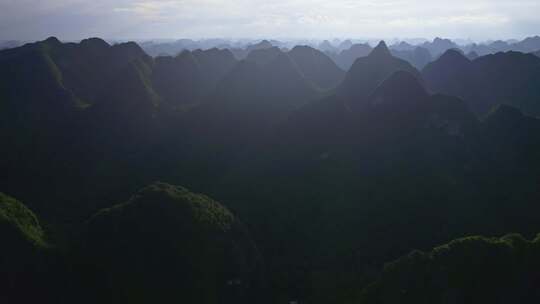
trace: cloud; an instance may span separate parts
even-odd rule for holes
[[[481,39],[519,37],[535,34],[540,22],[536,15],[540,10],[540,0],[516,0],[511,2],[500,0],[455,0],[451,2],[434,0],[332,0],[273,0],[120,0],[0,0],[0,38],[38,39],[45,35],[55,34],[68,39],[82,38],[89,35],[96,35],[108,37],[148,38],[159,37],[298,37],[315,38],[338,37],[394,37],[443,36]]]

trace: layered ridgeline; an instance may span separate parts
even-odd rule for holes
[[[435,92],[453,95],[464,99],[475,113],[482,115],[486,113],[498,104],[508,104],[520,108],[524,113],[535,116],[540,115],[540,110],[538,101],[540,97],[540,58],[530,54],[515,52],[498,53],[481,57],[472,61],[456,50],[449,50],[438,59],[425,67],[422,73],[428,87]]]
[[[55,37],[47,40],[0,52],[1,82],[0,94],[2,102],[0,132],[4,147],[0,163],[3,172],[11,178],[4,181],[2,187],[27,202],[35,211],[49,213],[60,212],[78,194],[86,195],[117,180],[115,174],[131,147],[138,146],[142,147],[132,158],[145,154],[160,123],[157,118],[163,105],[151,82],[153,59],[148,56],[134,42],[111,46],[99,39],[84,40],[79,44],[59,42]],[[58,206],[51,206],[39,201],[41,197],[46,197],[52,201],[57,201]],[[32,191],[27,190],[28,185],[32,185]],[[102,178],[102,184],[94,184]],[[70,206],[75,210],[82,206]],[[68,214],[74,210],[65,210]]]
[[[58,287],[71,280],[70,294],[90,294],[88,302],[147,302],[168,297],[183,301],[218,303],[222,301],[281,303],[295,301],[317,303],[357,301],[360,291],[379,279],[383,264],[416,249],[424,250],[467,234],[498,235],[513,231],[529,235],[539,232],[540,123],[524,105],[533,103],[536,56],[512,53],[480,57],[471,62],[460,54],[447,53],[420,73],[412,64],[395,56],[383,42],[355,62],[346,73],[319,51],[304,46],[285,51],[267,44],[257,45],[240,61],[228,50],[187,51],[174,56],[149,57],[134,43],[110,45],[98,39],[66,44],[52,39],[0,52],[0,133],[2,141],[0,168],[4,176],[0,188],[26,203],[50,229],[55,247],[53,269],[61,268]],[[472,74],[461,72],[462,66],[475,68],[478,61],[489,71],[484,79],[496,88],[490,95],[456,96]],[[158,179],[219,198],[223,205],[179,187],[157,184],[143,188]],[[489,97],[507,96],[517,87],[515,103]],[[451,64],[437,74],[429,72],[450,57]],[[519,58],[508,66],[494,58]],[[515,78],[511,84],[502,82],[507,72]],[[479,117],[477,105],[486,106],[485,116]],[[435,89],[449,82],[451,90]],[[236,213],[245,227],[224,206]],[[260,270],[261,260],[266,265],[264,274]],[[128,202],[115,205],[135,193]],[[518,65],[525,73],[514,72]]]
[[[75,43],[62,43],[55,38],[0,52],[1,79],[0,92],[2,103],[0,127],[4,145],[11,149],[3,149],[0,166],[10,177],[3,187],[29,203],[36,210],[48,213],[59,212],[71,214],[65,207],[80,209],[79,205],[70,204],[75,196],[84,201],[82,206],[101,201],[110,203],[146,184],[169,174],[178,176],[183,164],[204,153],[198,145],[194,146],[186,138],[196,139],[206,143],[206,136],[198,136],[199,125],[214,130],[208,136],[213,139],[224,137],[219,132],[231,129],[242,145],[253,143],[253,139],[267,132],[269,127],[282,120],[292,111],[339,83],[343,73],[321,53],[313,51],[282,53],[269,64],[237,61],[230,51],[217,49],[186,51],[174,57],[148,57],[136,43],[125,43],[111,46],[101,39],[94,38]],[[33,204],[42,196],[50,197],[64,207],[39,206]],[[35,185],[31,194],[26,190],[26,184]],[[253,132],[245,135],[235,134],[241,130]],[[254,45],[252,53],[265,49]],[[128,175],[137,183],[122,178]],[[236,149],[232,143],[225,150]],[[117,191],[117,195],[100,195]],[[193,173],[188,169],[185,176]]]
[[[196,50],[192,52],[188,51],[184,51],[175,57],[165,56],[157,57],[155,60],[154,70],[152,75],[154,87],[164,101],[177,107],[184,105],[196,104],[215,87],[226,74],[234,67],[237,62],[232,53],[227,50],[210,49],[206,51]]]
[[[503,52],[513,51],[525,53],[537,52],[540,48],[540,36],[526,38],[520,41],[514,40],[499,40],[481,43],[459,40],[454,41],[437,37],[430,41],[425,41],[418,39],[398,41],[389,47],[396,57],[408,60],[415,68],[421,69],[434,58],[439,58],[446,50],[459,49],[470,58]],[[291,48],[294,41],[263,40],[258,42],[236,41],[224,39],[205,39],[197,41],[189,39],[181,39],[173,42],[159,42],[147,41],[140,43],[144,50],[151,56],[174,56],[186,50],[191,51],[199,49],[210,49],[214,48],[229,49],[239,61],[245,59],[251,51],[272,48],[272,47]],[[368,43],[359,43],[350,40],[336,41],[325,40],[320,43],[305,40],[298,41],[298,45],[308,43],[314,48],[328,55],[344,70],[348,70],[357,58],[364,57],[368,55],[372,48]],[[22,43],[17,41],[0,41],[0,48],[18,46]]]
[[[416,248],[427,248],[454,238],[473,233],[501,234],[508,231],[537,232],[536,216],[519,216],[537,209],[535,201],[539,198],[534,185],[539,182],[540,164],[534,155],[540,151],[540,121],[507,106],[498,107],[485,120],[478,120],[464,101],[454,97],[428,93],[418,78],[419,74],[411,65],[395,57],[381,44],[371,55],[358,60],[348,73],[343,84],[334,95],[304,106],[279,127],[274,138],[248,158],[243,158],[223,183],[222,196],[252,227],[267,264],[273,271],[271,279],[281,292],[313,302],[347,301],[350,293],[372,280],[381,264]],[[268,213],[273,215],[272,224],[267,221]],[[514,180],[507,181],[510,173]]]
[[[348,71],[356,59],[367,56],[374,49],[370,45],[366,44],[354,44],[347,49],[343,50],[338,53],[330,53],[331,57],[341,69]]]
[[[306,46],[295,46],[292,50],[285,52],[276,47],[261,49],[257,49],[250,52],[245,60],[255,62],[261,66],[271,64],[274,59],[281,55],[285,54],[291,59],[292,63],[305,78],[318,88],[325,89],[335,88],[343,79],[345,72],[338,67],[327,55],[316,49]]]

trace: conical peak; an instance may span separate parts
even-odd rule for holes
[[[454,49],[449,49],[441,56],[439,60],[442,61],[452,63],[468,62],[470,61],[460,50]]]
[[[49,37],[45,40],[43,41],[46,43],[57,45],[57,44],[61,44],[60,40],[57,38],[53,36],[52,36],[50,37]]]
[[[107,42],[99,38],[87,38],[89,39],[85,39],[81,40],[80,45],[82,47],[89,48],[93,50],[99,50],[108,49],[110,46]]]
[[[372,57],[386,57],[391,56],[390,50],[388,48],[385,42],[384,41],[380,41],[378,45],[373,49],[369,56]]]
[[[290,51],[288,52],[290,53],[299,52],[297,53],[311,52],[315,50],[315,49],[309,46],[305,45],[297,45]]]

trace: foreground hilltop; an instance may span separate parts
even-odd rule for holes
[[[45,234],[34,214],[21,203],[5,195],[0,196],[0,231],[8,248],[3,251],[0,267],[7,276],[3,278],[0,298],[10,303],[27,303],[34,301],[49,303],[148,303],[176,301],[187,303],[251,303],[263,290],[263,275],[264,267],[259,253],[244,225],[227,209],[207,196],[192,193],[185,188],[157,182],[142,189],[125,202],[97,212],[84,225],[73,242],[64,248],[55,247],[45,241]]]

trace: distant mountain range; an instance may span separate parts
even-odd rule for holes
[[[343,40],[335,39],[331,41],[325,40],[321,42],[305,40],[280,41],[276,40],[244,40],[210,39],[197,40],[187,39],[181,39],[174,41],[141,41],[140,46],[151,56],[176,56],[183,51],[207,50],[213,48],[230,50],[238,60],[245,59],[251,51],[276,47],[287,51],[299,45],[309,46],[326,54],[335,61],[341,69],[348,70],[357,58],[366,56],[372,49],[369,43],[356,40]],[[540,36],[532,36],[521,41],[513,40],[504,41],[500,40],[480,43],[457,40],[458,42],[437,37],[432,41],[427,41],[420,39],[394,42],[389,48],[394,56],[407,60],[417,68],[421,69],[448,50],[453,49],[459,49],[471,59],[481,56],[503,52],[514,51],[526,53],[540,52]],[[20,41],[12,40],[8,41],[0,41],[0,49],[14,48],[24,43]]]
[[[283,48],[291,48],[295,45],[305,44],[326,53],[335,60],[342,69],[347,70],[356,58],[365,56],[370,51],[366,48],[362,49],[362,45],[370,48],[366,42],[360,43],[355,43],[350,40],[313,42],[306,43],[298,41],[285,42],[264,40],[259,42],[235,42],[217,39],[196,41],[183,39],[175,42],[156,43],[148,42],[140,44],[152,57],[162,54],[176,55],[183,50],[189,50],[215,48],[230,48],[238,59],[243,59],[252,50],[258,48],[268,48],[272,46]],[[420,69],[433,59],[438,57],[450,49],[461,49],[465,54],[474,53],[480,56],[501,52],[516,51],[526,53],[534,52],[540,50],[540,36],[527,37],[521,41],[503,41],[499,40],[488,42],[463,44],[464,42],[455,42],[449,39],[436,38],[432,41],[409,43],[405,41],[396,42],[389,47],[396,56],[410,61],[416,67]],[[355,59],[345,59],[351,57]]]

